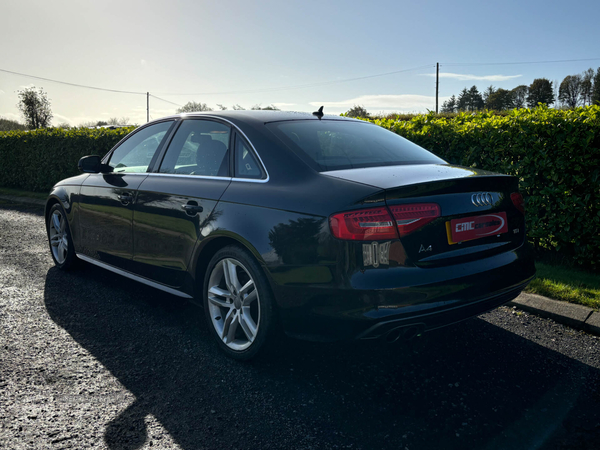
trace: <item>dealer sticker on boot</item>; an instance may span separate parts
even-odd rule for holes
[[[499,212],[499,213],[456,219],[446,223],[449,244],[453,244],[489,236],[502,234],[508,232],[507,218],[505,212]]]

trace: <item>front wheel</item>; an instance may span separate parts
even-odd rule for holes
[[[265,351],[265,348],[274,344],[275,319],[274,302],[266,278],[259,265],[249,252],[237,246],[228,246],[218,251],[209,263],[204,282],[204,308],[210,331],[223,351],[231,357],[240,360],[248,360]]]
[[[47,233],[52,257],[56,265],[61,269],[67,270],[73,267],[77,262],[73,243],[67,218],[63,209],[57,202],[50,210],[47,222]]]

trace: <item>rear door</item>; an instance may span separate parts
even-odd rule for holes
[[[174,121],[170,120],[158,123],[145,127],[134,133],[113,150],[105,161],[114,169],[111,173],[90,174],[82,185],[80,193],[79,225],[81,238],[78,253],[130,271],[130,265],[133,254],[132,221],[138,187],[147,175],[147,170],[158,151]]]
[[[210,232],[213,223],[219,215],[219,211],[215,211],[215,206],[231,181],[230,168],[230,152],[232,133],[229,125],[216,120],[188,118],[181,122],[156,169],[144,180],[139,189],[133,215],[134,249],[133,261],[137,272],[153,280],[174,287],[181,287],[184,283],[191,256],[198,239]]]

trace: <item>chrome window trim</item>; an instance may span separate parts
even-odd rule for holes
[[[265,183],[269,181],[268,175],[267,174],[267,179],[259,179],[243,178],[233,177],[232,176],[231,181],[241,182],[256,183]]]
[[[107,173],[101,173],[104,175],[142,175],[146,176],[150,173],[146,172],[109,172]]]
[[[82,260],[100,267],[125,277],[174,295],[188,299],[194,298],[193,297],[185,293],[158,283],[124,270],[118,268],[85,255],[76,252],[77,257]]]
[[[199,179],[203,179],[224,180],[231,181],[231,177],[218,176],[196,175],[185,174],[173,173],[161,173],[154,172],[146,174],[149,176],[176,177],[190,178]]]
[[[144,175],[152,176],[173,177],[179,177],[197,179],[202,179],[221,180],[241,182],[256,183],[266,183],[269,179],[251,179],[232,177],[209,176],[201,175],[178,174],[164,173],[148,173]]]
[[[217,116],[211,115],[202,115],[200,116],[189,116],[186,118],[185,116],[181,116],[182,120],[198,119],[209,118],[220,120],[226,122],[232,126],[237,132],[241,134],[252,148],[260,163],[266,175],[266,179],[251,179],[232,177],[231,179],[234,181],[239,181],[252,182],[265,183],[270,180],[270,176],[263,161],[255,147],[251,141],[243,131],[235,124],[229,120],[225,118]]]

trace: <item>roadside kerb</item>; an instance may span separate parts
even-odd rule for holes
[[[517,307],[519,309],[542,317],[551,319],[559,323],[596,335],[600,335],[600,313],[591,308],[562,301],[553,300],[536,294],[523,293],[514,300],[508,303],[508,305]]]

